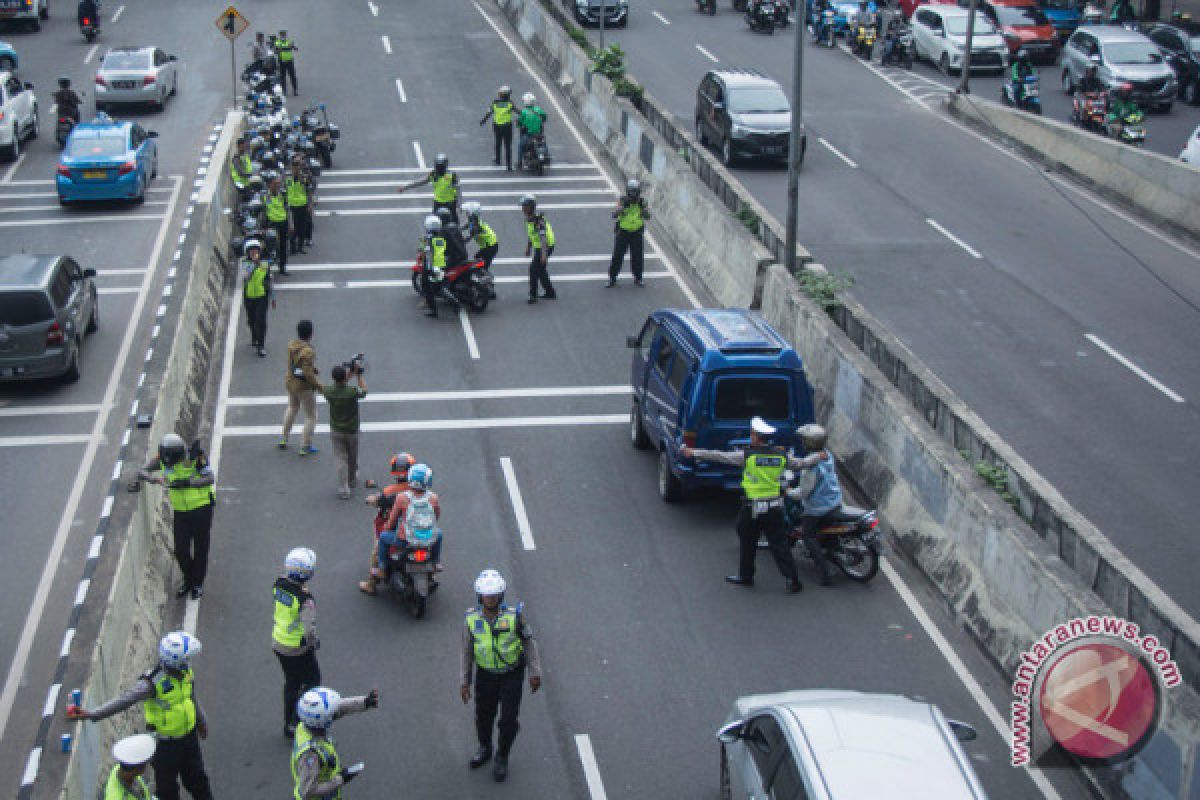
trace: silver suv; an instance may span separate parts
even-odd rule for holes
[[[1125,83],[1131,84],[1134,101],[1142,108],[1153,107],[1161,111],[1169,111],[1176,96],[1178,86],[1175,73],[1157,45],[1145,35],[1116,26],[1082,26],[1071,35],[1063,49],[1062,60],[1062,88],[1072,94],[1089,66],[1097,66],[1097,77],[1110,89]]]
[[[80,377],[80,354],[83,336],[96,330],[98,320],[97,291],[94,281],[95,269],[82,269],[71,257],[48,255],[22,255],[0,257],[0,382],[60,377],[73,382]]]

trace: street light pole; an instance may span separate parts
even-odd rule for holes
[[[607,0],[599,0],[600,4],[599,11],[599,44],[602,51],[605,47],[605,21]]]
[[[958,94],[969,94],[969,78],[971,63],[971,53],[972,49],[977,0],[970,0],[963,60],[961,71],[961,80],[958,90]]]
[[[796,263],[798,216],[798,173],[804,154],[804,138],[802,118],[803,45],[805,25],[803,20],[798,20],[793,27],[795,31],[792,78],[792,110],[789,146],[787,191],[788,210],[785,231],[785,264],[790,274],[795,271]]]

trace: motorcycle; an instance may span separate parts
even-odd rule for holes
[[[1001,98],[1004,104],[1039,115],[1042,113],[1042,108],[1039,89],[1039,78],[1035,73],[1024,77],[1022,83],[1021,96],[1018,100],[1015,95],[1016,89],[1015,81],[1009,79],[1002,82],[1001,89]]]
[[[881,552],[880,534],[877,530],[878,516],[876,511],[845,505],[827,517],[817,535],[818,543],[822,548],[827,561],[835,566],[847,577],[857,582],[866,583],[873,579],[879,571]],[[803,530],[799,520],[804,507],[795,489],[785,492],[784,510],[788,523],[788,538],[790,546],[794,548],[803,541]],[[807,554],[807,548],[801,548],[802,552]]]
[[[544,134],[535,134],[529,136],[524,150],[521,154],[519,166],[521,170],[535,174],[542,175],[549,164],[550,158]]]
[[[712,16],[716,14],[716,0],[696,0],[696,4],[699,11],[706,13]]]
[[[852,52],[856,55],[866,60],[871,60],[876,39],[876,33],[873,26],[859,24],[857,28],[852,46]]]
[[[336,149],[336,142],[340,137],[340,128],[335,124],[329,122],[326,105],[321,103],[302,111],[301,118],[304,131],[311,136],[316,152],[316,156],[320,161],[322,167],[327,169],[332,167],[332,154]]]
[[[1144,147],[1146,133],[1143,123],[1145,113],[1140,110],[1136,110],[1123,117],[1121,129],[1115,138],[1122,143],[1135,147]]]
[[[440,285],[437,293],[456,308],[460,303],[476,313],[485,311],[493,292],[494,278],[482,260],[469,260],[463,263],[446,268],[437,280]],[[412,285],[415,292],[420,295],[422,278],[425,269],[424,262],[424,251],[418,253],[416,262],[412,268]]]
[[[96,39],[99,33],[99,29],[98,20],[85,16],[78,20],[81,35],[82,33],[87,43],[93,43]]]
[[[777,15],[775,0],[761,0],[754,6],[748,7],[745,15],[745,19],[751,31],[773,34]]]
[[[1096,132],[1105,132],[1105,120],[1107,112],[1107,95],[1103,92],[1088,92],[1086,93],[1076,93],[1073,98],[1072,122],[1082,128]]]
[[[836,47],[836,33],[835,12],[831,9],[825,9],[821,14],[820,18],[813,28],[812,35],[814,44],[820,44],[830,48]]]
[[[912,30],[909,25],[904,24],[890,31],[885,38],[884,48],[881,58],[881,65],[886,66],[890,64],[902,65],[910,71],[913,67],[915,52]]]
[[[433,548],[438,532],[437,527],[423,530],[408,530],[404,541],[390,546],[388,550],[388,563],[386,567],[388,585],[395,597],[405,602],[414,618],[419,619],[425,616],[429,598],[438,585],[433,578],[436,568],[433,557]]]
[[[64,148],[70,135],[77,123],[76,119],[67,114],[59,113],[57,117],[55,132],[55,138],[60,149]]]

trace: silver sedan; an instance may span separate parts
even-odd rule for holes
[[[106,54],[95,76],[95,104],[98,111],[115,104],[153,104],[159,111],[164,108],[167,97],[177,93],[177,57],[154,47],[134,48],[114,48]]]

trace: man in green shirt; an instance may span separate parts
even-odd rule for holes
[[[518,162],[520,163],[527,148],[531,143],[531,137],[542,134],[547,116],[545,111],[537,104],[535,96],[531,93],[526,93],[522,98],[523,106],[518,117],[519,137]]]
[[[329,406],[331,444],[337,463],[339,485],[338,494],[341,499],[349,499],[356,484],[358,453],[358,437],[360,425],[358,401],[367,396],[367,389],[363,377],[361,364],[357,361],[351,361],[349,367],[340,364],[332,369],[333,385],[321,385],[321,391]],[[358,386],[350,386],[347,381],[352,374]]]

